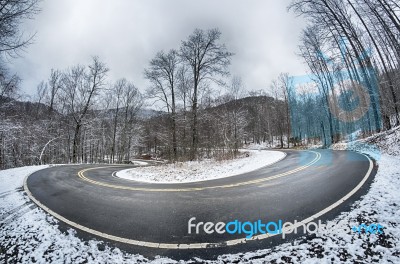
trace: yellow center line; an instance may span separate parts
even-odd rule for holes
[[[110,166],[105,167],[101,167],[91,168],[85,169],[78,172],[78,177],[85,181],[97,185],[117,189],[136,191],[159,192],[179,192],[200,191],[208,189],[226,188],[230,188],[247,185],[260,183],[268,181],[290,175],[297,172],[304,170],[319,161],[321,157],[320,153],[313,151],[308,151],[315,154],[316,156],[312,161],[305,165],[289,171],[284,173],[282,173],[265,178],[230,184],[225,185],[211,186],[200,187],[180,188],[152,188],[134,187],[118,185],[110,184],[98,181],[93,180],[88,178],[84,175],[84,172],[92,170],[105,168],[109,168]]]
[[[235,239],[217,243],[213,242],[183,244],[169,243],[157,243],[137,240],[120,237],[108,234],[86,227],[67,219],[51,210],[40,202],[33,196],[28,187],[27,180],[30,175],[26,176],[24,180],[24,189],[31,200],[37,204],[42,209],[54,217],[68,224],[73,227],[94,235],[111,240],[123,243],[140,246],[151,248],[170,249],[197,249],[210,247],[211,248],[236,245],[246,243],[250,241],[267,239],[278,234],[263,234],[257,235],[249,239],[243,238]],[[337,207],[348,199],[361,188],[371,174],[374,166],[372,161],[369,157],[364,155],[369,160],[369,167],[368,171],[360,183],[353,189],[351,191],[336,202],[315,214],[297,223],[294,227],[297,227],[303,224],[306,224],[323,215]],[[305,166],[310,166],[316,162],[315,159]],[[317,156],[318,160],[320,159],[320,153],[314,152]],[[298,170],[304,166],[295,169]]]

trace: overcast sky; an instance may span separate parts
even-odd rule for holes
[[[97,55],[110,67],[109,78],[111,82],[123,77],[131,81],[143,92],[148,85],[143,76],[143,71],[157,51],[164,49],[179,48],[180,43],[196,28],[206,29],[217,27],[222,31],[222,38],[229,50],[235,53],[230,68],[231,74],[241,76],[248,90],[268,89],[271,81],[281,72],[287,72],[293,75],[301,75],[305,73],[305,67],[300,58],[296,55],[300,32],[306,23],[285,10],[290,0],[202,0],[196,1],[175,0],[43,0],[41,4],[42,12],[33,19],[22,25],[27,33],[37,32],[34,43],[28,47],[21,58],[11,60],[11,70],[17,72],[23,80],[22,91],[33,96],[40,81],[48,79],[51,68],[64,69],[77,64],[88,64],[92,55]]]

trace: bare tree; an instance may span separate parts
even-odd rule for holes
[[[227,68],[230,63],[230,57],[234,54],[226,50],[225,44],[220,44],[221,32],[217,29],[212,29],[205,31],[197,29],[188,37],[187,41],[183,41],[180,50],[180,54],[183,60],[191,69],[193,81],[192,116],[192,141],[191,158],[192,160],[196,158],[198,145],[198,101],[199,89],[204,81],[210,80],[220,84],[222,82],[216,78],[220,76],[225,76],[229,74]]]
[[[36,112],[37,116],[39,116],[39,113],[42,102],[43,104],[43,99],[44,99],[48,89],[47,85],[43,80],[42,83],[41,81],[37,87],[36,100],[37,104],[38,102]]]
[[[49,80],[48,79],[47,99],[49,107],[49,111],[51,114],[54,110],[54,107],[56,99],[61,87],[61,79],[62,75],[60,71],[58,70],[51,69],[51,72]]]
[[[120,105],[122,104],[122,98],[124,90],[127,84],[127,83],[126,79],[121,79],[116,82],[111,90],[109,94],[109,99],[111,103],[110,107],[112,112],[113,118],[112,140],[111,150],[110,161],[111,163],[115,163],[114,162],[116,151],[116,137],[119,118]]]
[[[19,1],[11,0],[2,0],[0,3],[0,74],[0,96],[11,96],[15,95],[20,79],[15,75],[9,73],[4,63],[4,56],[13,56],[17,55],[19,50],[27,46],[32,40],[33,36],[29,36],[25,37],[23,33],[21,32],[19,27],[23,20],[32,18],[39,11],[38,6],[39,0],[23,0]]]
[[[117,162],[121,162],[125,159],[129,161],[130,149],[133,137],[132,132],[134,131],[133,124],[135,115],[141,106],[141,97],[140,93],[136,87],[125,79],[119,79],[110,90],[107,98],[110,102],[109,109],[112,115],[112,138],[110,158],[110,162],[114,163],[117,155]]]
[[[136,121],[136,117],[138,112],[141,108],[143,103],[142,96],[137,87],[133,83],[128,82],[123,92],[123,97],[122,103],[123,109],[123,113],[121,141],[120,156],[127,160],[130,160],[131,154],[131,149],[134,145],[138,145],[141,138],[140,134],[142,127]],[[122,158],[119,159],[122,160]]]
[[[18,88],[21,81],[21,79],[15,74],[10,74],[5,65],[1,63],[1,58],[0,60],[0,103],[2,102],[1,97],[15,97],[17,94]]]
[[[155,98],[159,98],[165,105],[168,111],[171,115],[172,146],[174,161],[177,157],[177,151],[176,114],[176,101],[178,85],[177,77],[178,73],[178,53],[174,50],[170,50],[168,53],[158,52],[154,59],[150,60],[150,68],[145,70],[145,78],[149,80],[152,84],[148,93],[151,97]]]
[[[238,76],[233,76],[230,87],[229,94],[231,95],[233,102],[232,116],[231,120],[233,127],[233,146],[234,154],[236,155],[240,146],[242,139],[240,135],[242,130],[243,130],[245,125],[247,125],[246,121],[243,117],[244,115],[242,107],[238,100],[244,96],[244,85],[242,79]]]
[[[289,98],[289,93],[292,86],[292,81],[288,73],[281,73],[278,78],[278,88],[280,91],[280,98],[283,102],[284,106],[284,118],[282,121],[286,126],[287,144],[287,148],[291,147],[290,146],[290,121]]]
[[[182,136],[180,141],[183,146],[183,155],[185,156],[187,153],[187,148],[189,145],[187,141],[188,139],[188,131],[190,131],[190,124],[188,114],[188,109],[192,104],[191,100],[192,96],[192,90],[193,86],[188,67],[182,64],[178,71],[178,96],[182,104],[181,109],[181,115],[177,117],[181,117],[180,123],[181,131]]]
[[[33,37],[33,36],[24,37],[22,32],[20,32],[19,26],[23,20],[27,19],[31,19],[35,14],[39,12],[38,6],[39,0],[22,0],[18,1],[12,0],[4,0],[0,2],[0,53],[3,54],[13,55],[20,49],[24,47],[30,43]]]
[[[93,105],[94,99],[99,93],[104,84],[104,82],[108,69],[105,64],[100,61],[97,57],[93,57],[92,64],[87,67],[77,66],[71,69],[63,78],[63,89],[66,96],[65,98],[68,102],[69,113],[73,119],[75,128],[74,131],[72,157],[72,162],[76,163],[78,160],[78,153],[80,145],[81,129],[86,116]]]

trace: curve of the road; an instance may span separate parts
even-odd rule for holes
[[[119,165],[76,165],[56,166],[33,173],[25,179],[24,187],[30,198],[40,207],[61,221],[65,228],[74,227],[83,238],[100,238],[123,249],[150,256],[163,255],[182,258],[195,256],[208,257],[228,253],[259,249],[285,242],[289,239],[267,234],[257,234],[250,239],[246,239],[246,234],[188,233],[188,220],[196,216],[194,223],[203,222],[229,222],[234,220],[255,222],[260,219],[264,222],[275,221],[307,223],[313,221],[331,219],[340,212],[347,209],[352,202],[364,191],[376,170],[373,161],[366,156],[355,152],[323,150],[313,151],[287,151],[286,158],[279,162],[248,173],[226,178],[202,182],[175,184],[151,184],[126,180],[112,177],[113,172],[135,166]]]

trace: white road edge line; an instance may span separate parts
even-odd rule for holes
[[[310,222],[319,217],[332,210],[341,204],[348,199],[353,195],[362,187],[369,177],[373,169],[373,164],[372,160],[366,155],[361,153],[357,153],[366,157],[369,161],[369,168],[366,174],[360,183],[347,194],[344,196],[339,200],[326,208],[315,214],[293,225],[293,228],[299,227]],[[261,236],[263,235],[260,235],[253,237],[257,239],[262,239]],[[274,236],[279,234],[273,234],[269,236]]]
[[[162,243],[156,243],[136,240],[124,238],[100,232],[86,227],[69,220],[58,214],[47,207],[37,200],[32,194],[28,188],[27,183],[27,179],[32,173],[25,177],[24,182],[24,190],[32,201],[49,214],[71,226],[86,232],[106,239],[128,244],[153,248],[172,249],[182,249],[205,248],[209,246],[216,247],[220,247],[234,245],[244,243],[248,241],[265,239],[279,234],[268,234],[268,237],[264,234],[255,236],[250,239],[243,238],[241,239],[228,240],[223,242],[215,243],[200,243],[184,244]],[[297,223],[294,227],[298,227],[311,221],[335,208],[351,197],[355,193],[362,187],[369,177],[373,169],[373,162],[369,157],[361,153],[357,153],[364,156],[369,160],[369,169],[361,182],[347,194],[339,200],[326,208],[315,214]]]

